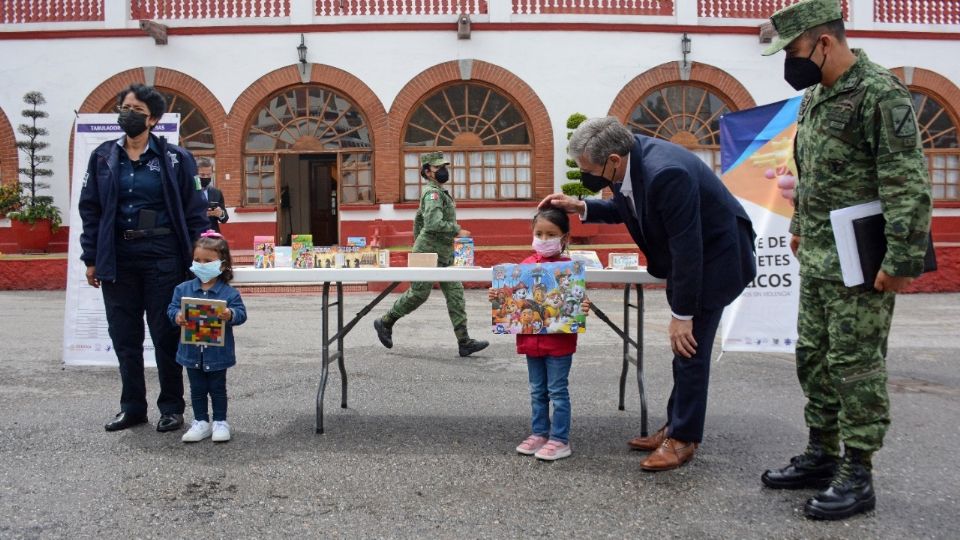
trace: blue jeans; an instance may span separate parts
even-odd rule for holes
[[[207,402],[208,394],[212,405],[214,421],[225,421],[227,412],[226,369],[217,371],[210,371],[206,372],[201,369],[186,368],[190,384],[191,402],[195,420],[209,421]]]
[[[568,388],[568,377],[572,362],[572,355],[563,356],[527,357],[528,373],[532,412],[532,433],[565,443],[569,441],[569,433],[571,410]],[[550,402],[553,403],[553,419],[552,424],[549,413]]]

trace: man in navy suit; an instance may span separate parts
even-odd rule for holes
[[[724,307],[734,300],[756,275],[753,226],[743,208],[707,165],[688,150],[667,141],[633,134],[614,117],[589,119],[580,125],[570,138],[568,152],[580,167],[584,186],[596,192],[608,186],[613,192],[613,199],[584,201],[561,194],[550,195],[541,202],[539,207],[554,206],[579,215],[586,222],[624,223],[639,248],[645,253],[649,274],[667,280],[666,292],[672,315],[669,325],[669,336],[673,353],[673,389],[668,403],[666,424],[652,436],[635,438],[627,443],[631,448],[653,452],[640,465],[645,471],[673,470],[691,459],[702,438],[705,419],[711,350]]]

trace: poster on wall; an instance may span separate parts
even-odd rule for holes
[[[793,211],[792,203],[781,196],[777,183],[797,173],[793,155],[793,142],[796,131],[796,122],[801,96],[792,99],[724,115],[720,120],[722,173],[723,182],[740,201],[751,218],[756,235],[756,253],[757,275],[741,295],[724,312],[721,329],[721,345],[723,351],[794,352],[797,336],[797,314],[799,302],[799,265],[789,246],[791,237],[789,226]]]
[[[90,154],[103,142],[117,139],[124,134],[117,123],[117,114],[79,114],[75,125],[73,145],[73,165],[71,177],[68,260],[63,342],[63,363],[69,365],[91,365],[116,366],[118,362],[109,336],[101,291],[87,284],[85,275],[86,267],[80,259],[81,250],[79,241],[82,225],[79,213],[79,198]],[[180,115],[176,113],[168,113],[163,116],[152,132],[174,144],[178,143]],[[153,345],[147,328],[144,344],[145,365],[155,366]]]

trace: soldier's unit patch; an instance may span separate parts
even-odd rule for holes
[[[430,195],[431,200],[438,200],[439,198],[439,194],[435,192],[432,192]]]
[[[920,146],[918,129],[911,99],[905,97],[882,102],[879,106],[881,110],[883,119],[883,128],[886,133],[886,137],[890,152],[898,152],[918,149]]]
[[[906,105],[902,105],[892,108],[891,114],[895,130],[894,134],[898,137],[907,137],[916,134],[916,125],[913,119],[913,112],[911,107]]]

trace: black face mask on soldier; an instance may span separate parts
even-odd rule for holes
[[[819,66],[810,59],[819,43],[819,40],[814,46],[807,58],[799,57],[787,57],[784,64],[784,79],[797,91],[803,90],[822,81],[822,67],[826,59],[825,53],[823,61]]]
[[[120,112],[118,119],[118,123],[124,132],[131,137],[135,137],[144,132],[147,128],[146,121],[148,117],[147,115],[131,110],[125,110]]]
[[[594,192],[599,192],[603,189],[611,186],[613,182],[599,175],[595,175],[581,170],[581,176],[580,180],[583,186]],[[607,160],[605,160],[601,171],[601,175],[606,168]],[[616,167],[614,170],[614,177],[616,173]]]
[[[440,168],[434,174],[434,179],[439,183],[446,183],[449,179],[449,173],[445,166]]]

